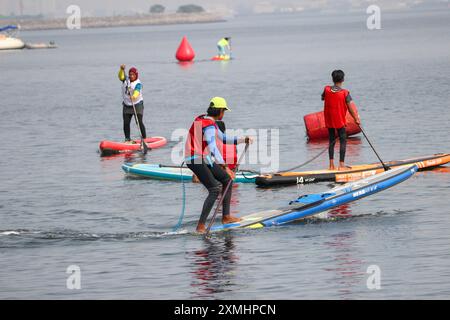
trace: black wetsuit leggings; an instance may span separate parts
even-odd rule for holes
[[[346,131],[345,127],[341,127],[343,128],[336,129],[332,128],[328,128],[329,134],[329,159],[332,160],[334,159],[334,149],[336,142],[336,130],[337,130],[339,138],[340,144],[340,162],[344,162],[345,158],[346,148]]]
[[[131,120],[134,115],[135,114],[131,114],[123,113],[123,121],[125,138],[126,140],[130,140],[130,124]],[[141,129],[142,136],[145,140],[146,136],[146,129],[143,123],[143,114],[137,114],[139,125]]]
[[[210,212],[213,207],[215,202],[219,195],[221,190],[220,186],[222,185],[222,193],[231,179],[231,178],[223,168],[217,164],[215,162],[212,167],[203,162],[198,164],[187,164],[187,167],[193,171],[200,181],[207,189],[209,193],[204,203],[200,218],[198,223],[206,224],[207,219]],[[232,182],[223,200],[222,215],[226,216],[230,214],[230,204],[232,192]]]

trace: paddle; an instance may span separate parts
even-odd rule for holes
[[[391,168],[387,166],[381,159],[377,152],[373,146],[371,142],[367,136],[365,132],[359,123],[358,125],[367,141],[378,158],[382,165],[385,171],[391,170],[389,169]]]
[[[138,119],[136,110],[130,90],[128,90],[128,92],[130,99],[133,108],[135,121],[140,133],[141,139],[141,148],[143,151],[144,155],[147,154],[148,150],[148,147],[144,140],[144,138],[141,129]]]
[[[230,187],[233,180],[234,179],[230,179],[230,180],[223,192],[219,200],[218,204],[212,217],[205,233],[205,238],[209,236],[208,235],[213,224],[216,216],[220,207],[222,204],[224,197],[227,193]],[[244,151],[241,155],[236,166],[233,171],[233,172],[237,172],[241,162],[247,151],[249,146],[249,143],[247,139],[246,141],[246,145]]]

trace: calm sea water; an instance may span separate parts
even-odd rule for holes
[[[120,89],[116,75],[119,64],[138,67],[144,84],[145,120],[149,134],[171,137],[174,130],[188,127],[194,116],[203,113],[212,95],[226,96],[232,110],[226,117],[229,128],[280,129],[280,168],[287,168],[308,160],[325,148],[327,144],[307,144],[302,116],[321,109],[320,93],[333,69],[342,68],[347,74],[346,84],[359,108],[363,124],[383,159],[390,160],[450,151],[449,122],[450,12],[425,12],[382,14],[382,30],[370,31],[366,29],[366,17],[364,13],[346,16],[272,15],[237,18],[225,23],[68,31],[22,32],[20,37],[29,42],[54,41],[60,46],[56,50],[0,52],[1,92],[0,283],[0,299],[132,299],[321,299],[450,298],[450,217],[449,212],[450,168],[421,173],[394,188],[342,208],[351,218],[260,230],[236,231],[214,235],[209,241],[192,234],[207,192],[199,184],[186,184],[187,207],[182,234],[168,234],[181,213],[182,187],[180,183],[125,178],[120,166],[126,161],[170,164],[171,149],[178,141],[171,141],[167,147],[152,151],[146,156],[100,158],[97,149],[100,140],[123,140]],[[257,190],[254,185],[234,186],[232,212],[240,214],[281,207],[301,194],[327,190],[331,184]],[[364,139],[357,138],[348,145],[348,163],[376,162],[376,157]],[[197,53],[197,63],[182,67],[174,61],[175,49],[185,34]],[[215,44],[221,36],[232,36],[234,61],[226,63],[207,62],[216,52]],[[66,288],[67,269],[71,264],[81,267],[81,291]],[[367,270],[373,264],[381,270],[381,290],[368,290]],[[325,168],[326,154],[303,169]]]

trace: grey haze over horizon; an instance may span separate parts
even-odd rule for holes
[[[156,0],[152,1],[146,0],[73,0],[0,0],[0,15],[18,14],[31,15],[41,14],[51,17],[58,17],[66,15],[66,9],[71,5],[78,5],[81,9],[83,15],[88,16],[124,15],[148,12],[151,5],[160,4],[166,7],[166,12],[175,12],[180,5],[191,4],[201,5],[208,11],[231,15],[240,14],[282,12],[320,11],[325,12],[345,12],[361,10],[365,10],[369,5],[376,4],[383,10],[398,10],[412,8],[450,8],[449,0],[404,0],[400,1],[382,0],[263,0],[229,0],[225,1],[211,0]]]

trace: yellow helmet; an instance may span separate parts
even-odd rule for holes
[[[224,109],[230,111],[232,111],[227,107],[227,103],[225,99],[221,97],[215,97],[211,99],[210,103],[210,107],[212,107],[218,109]]]

